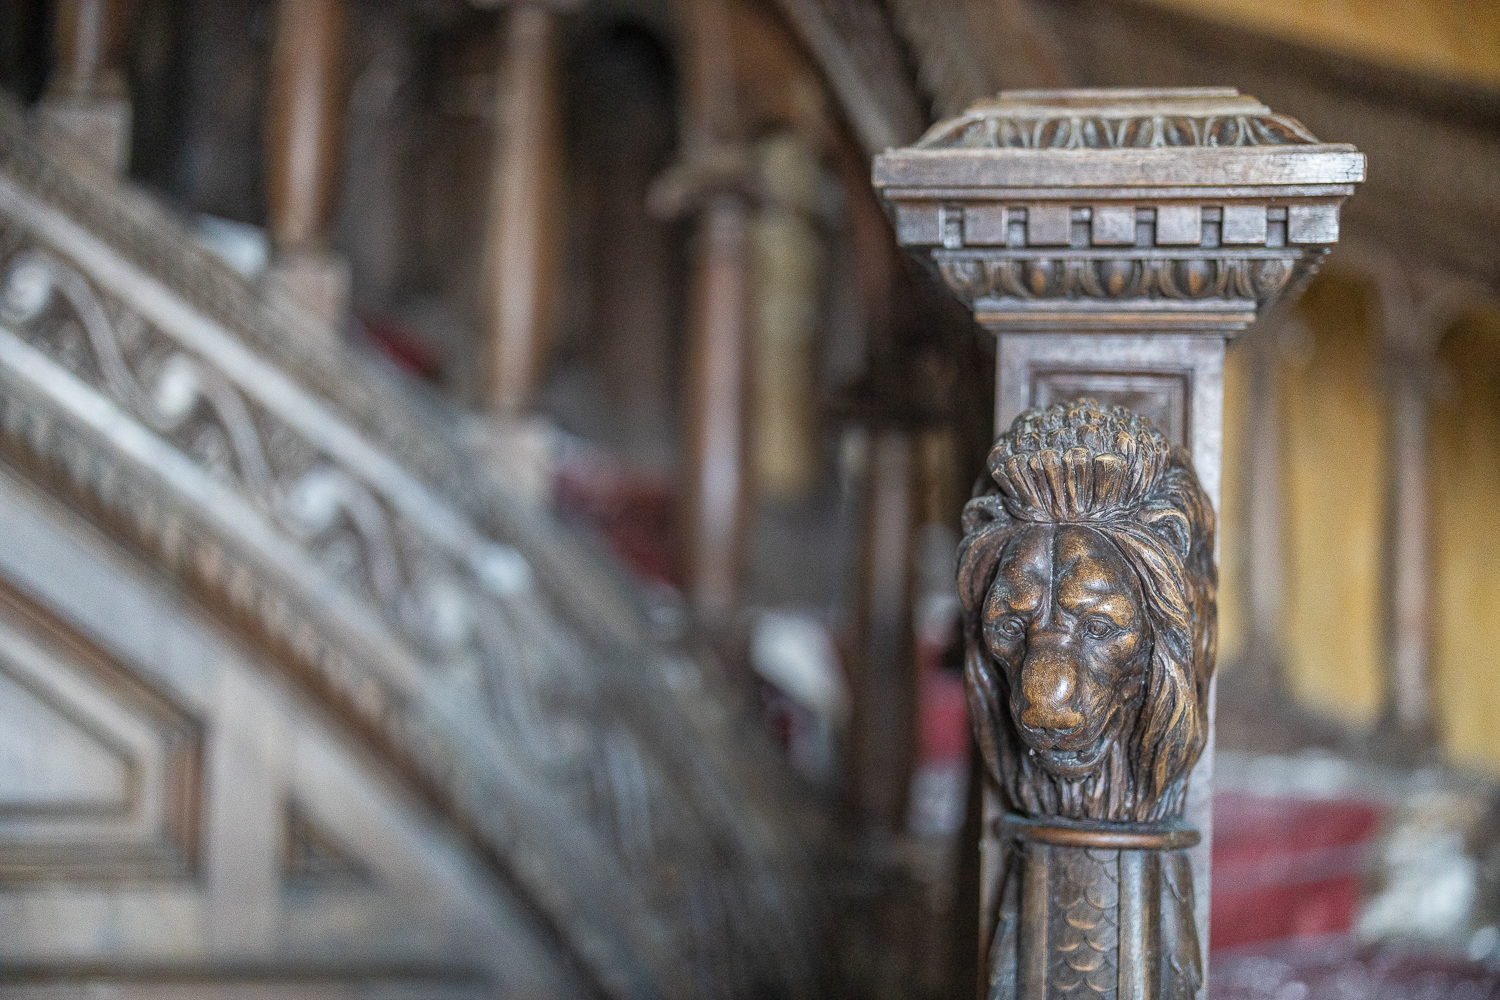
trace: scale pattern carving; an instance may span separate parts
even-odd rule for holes
[[[1052,969],[1048,977],[1051,1000],[1067,1000],[1095,996],[1114,998],[1117,993],[1116,955],[1118,947],[1117,909],[1119,904],[1118,853],[1091,849],[1053,848],[1051,870],[1053,906],[1051,910],[1048,937]]]

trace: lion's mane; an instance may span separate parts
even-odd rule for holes
[[[1214,513],[1183,448],[1175,448],[1144,418],[1120,406],[1106,410],[1091,398],[1024,411],[990,451],[988,476],[964,510],[958,577],[966,646],[966,687],[975,734],[988,767],[1013,809],[1030,815],[1147,823],[1181,816],[1188,776],[1206,741],[1208,688],[1215,660],[1217,574],[1214,562]],[[1145,604],[1151,653],[1138,705],[1122,706],[1124,740],[1116,739],[1094,773],[1075,780],[1053,776],[1028,752],[1010,715],[1008,678],[985,646],[980,615],[1006,543],[1020,524],[1086,524],[1113,543],[1139,580]]]

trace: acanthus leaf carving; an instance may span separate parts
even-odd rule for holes
[[[1237,147],[1317,144],[1319,140],[1297,120],[1264,110],[1242,113],[1169,113],[1143,114],[1126,110],[1078,114],[1057,108],[1016,106],[1011,101],[981,102],[971,111],[933,126],[913,147],[919,149],[1153,149],[1183,147]]]

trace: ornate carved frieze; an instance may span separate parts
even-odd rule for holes
[[[1194,328],[1238,332],[1284,292],[1309,276],[1338,235],[1338,206],[1363,176],[1363,156],[1349,146],[1321,143],[1298,123],[1230,90],[1006,92],[931,130],[917,145],[877,156],[874,177],[891,207],[899,241],[928,255],[950,287],[992,330],[1139,329]]]
[[[614,624],[617,603],[546,525],[470,513],[506,511],[464,469],[456,419],[429,414],[398,385],[349,358],[341,387],[327,396],[313,390],[342,350],[326,344],[328,358],[297,361],[296,337],[229,275],[188,251],[157,258],[141,249],[187,239],[164,214],[74,178],[0,126],[0,459],[53,490],[237,627],[384,751],[441,803],[609,995],[743,993],[766,981],[795,996],[812,978],[813,944],[800,929],[809,915],[796,872],[806,861],[790,823],[766,822],[777,784],[745,742],[696,664],[650,648]],[[195,285],[173,268],[185,259],[212,282]],[[252,317],[253,334],[227,321]]]
[[[948,252],[934,254],[941,274],[951,289],[970,305],[987,300],[1013,299],[1018,303],[1064,299],[1069,301],[1145,305],[1161,300],[1184,302],[1221,301],[1243,303],[1252,309],[1277,298],[1302,260],[1300,253],[1250,255],[1233,249],[1178,251],[1144,247],[1138,254],[1110,251],[1058,255],[1037,250]]]

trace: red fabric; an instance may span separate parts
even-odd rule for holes
[[[1361,872],[1364,856],[1379,829],[1381,808],[1368,802],[1258,797],[1226,793],[1214,797],[1212,917],[1212,948],[1216,950],[1261,942],[1347,932],[1351,927],[1361,899]]]
[[[644,579],[680,586],[676,541],[677,498],[670,481],[631,470],[595,455],[576,463],[564,462],[556,471],[554,485],[557,507],[564,516],[585,523],[597,530],[622,562]]]
[[[358,320],[378,349],[396,364],[424,379],[435,379],[440,373],[439,360],[431,348],[421,340],[418,334],[397,320],[381,316],[359,316]]]
[[[967,758],[969,725],[962,677],[956,673],[940,670],[929,670],[921,676],[919,692],[919,763],[925,764],[956,761]]]

